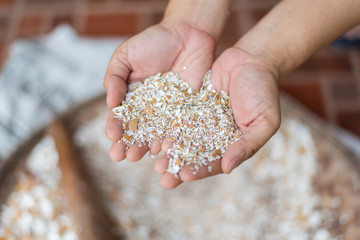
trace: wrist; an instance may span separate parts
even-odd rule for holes
[[[284,73],[284,70],[283,65],[279,59],[265,51],[264,52],[261,48],[257,49],[250,47],[247,45],[243,44],[239,41],[232,47],[235,49],[240,51],[241,52],[240,57],[241,61],[246,61],[244,62],[249,63],[258,66],[259,68],[268,72],[272,75],[274,80],[278,81]]]
[[[188,1],[180,0],[171,0],[169,3],[164,15],[162,22],[162,24],[168,24],[172,25],[177,24],[185,24],[204,32],[208,34],[216,41],[220,38],[224,25],[228,15],[229,10],[230,0],[186,0]]]
[[[299,57],[297,58],[291,54],[291,52],[286,45],[279,45],[278,43],[274,43],[270,41],[264,36],[258,36],[258,34],[254,34],[254,35],[250,33],[249,35],[247,34],[236,43],[234,47],[242,49],[252,56],[252,57],[261,61],[267,64],[276,74],[278,79],[282,76],[290,72],[299,65],[304,61]]]
[[[280,76],[289,73],[309,58],[320,48],[330,43],[344,32],[353,26],[359,23],[360,19],[359,14],[360,1],[349,0],[339,1],[331,1],[331,4],[325,0],[314,1],[308,0],[303,1],[289,0],[287,1],[282,1],[275,7],[256,25],[237,42],[236,46],[244,49],[251,54],[267,58],[278,69]]]

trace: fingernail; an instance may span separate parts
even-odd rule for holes
[[[229,173],[231,173],[236,167],[240,165],[240,161],[241,162],[239,158],[235,157],[237,158],[234,158],[231,162],[229,166]]]

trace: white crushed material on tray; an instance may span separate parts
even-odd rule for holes
[[[227,148],[234,142],[240,139],[241,133],[234,122],[230,105],[230,99],[226,92],[217,93],[212,87],[210,82],[211,72],[209,71],[204,77],[202,86],[200,90],[196,91],[190,88],[188,84],[180,79],[178,75],[171,72],[151,76],[144,81],[131,84],[124,100],[120,106],[113,109],[116,118],[121,119],[124,130],[123,140],[127,148],[136,142],[150,146],[155,139],[160,139],[167,135],[171,135],[170,139],[174,143],[167,153],[169,158],[168,172],[176,174],[184,167],[191,164],[195,164],[194,171],[194,175],[199,167],[208,165],[208,163],[221,158],[224,154]]]
[[[159,184],[159,176],[151,170],[154,160],[149,158],[135,163],[128,162],[114,163],[108,157],[108,150],[111,144],[106,138],[104,134],[106,111],[80,128],[76,134],[76,139],[87,155],[89,167],[95,175],[97,182],[105,192],[108,208],[123,229],[129,239],[135,240],[160,239],[201,239],[216,240],[220,239],[273,240],[285,239],[290,240],[301,240],[316,239],[339,240],[344,239],[342,235],[330,235],[331,225],[324,224],[330,220],[329,216],[342,218],[347,216],[337,216],[337,206],[330,208],[324,208],[320,205],[322,197],[313,186],[314,179],[318,173],[319,166],[315,142],[310,129],[299,120],[284,117],[282,126],[276,134],[254,157],[243,164],[230,175],[220,175],[197,181],[183,184],[177,188],[170,191],[162,188]],[[339,198],[333,197],[334,202],[338,202]]]
[[[6,202],[1,206],[0,227],[0,239],[12,240],[19,239],[48,239],[55,240],[59,239],[66,240],[77,240],[78,238],[75,232],[74,226],[67,211],[66,200],[61,189],[59,187],[59,183],[61,176],[61,172],[57,165],[58,161],[58,157],[52,137],[46,137],[34,148],[27,160],[25,169],[18,172],[18,181],[15,186],[13,191],[9,196]]]

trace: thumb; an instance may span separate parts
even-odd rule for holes
[[[232,144],[227,150],[222,160],[221,166],[224,173],[229,173],[243,162],[254,155],[276,132],[280,125],[281,120],[280,113],[270,118],[266,118],[258,119],[248,125],[248,126],[244,132],[242,138],[238,141]]]
[[[111,108],[118,106],[121,102],[125,96],[126,91],[127,87],[127,80],[132,69],[128,60],[127,56],[125,43],[116,49],[111,58],[104,78],[104,86],[106,90],[107,94],[107,105]]]

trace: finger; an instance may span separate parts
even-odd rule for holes
[[[126,155],[126,157],[129,161],[134,162],[138,161],[148,152],[149,148],[145,144],[141,144],[141,148],[140,145],[137,141],[136,143],[131,146],[130,147],[127,152]]]
[[[154,167],[155,171],[159,173],[160,174],[165,174],[167,170],[168,166],[169,160],[166,154],[165,154],[160,157],[160,158],[156,160]]]
[[[171,136],[166,136],[162,143],[161,147],[161,151],[162,151],[166,154],[168,150],[172,147],[173,143],[173,140],[171,140]]]
[[[104,86],[107,92],[107,105],[111,108],[118,106],[124,98],[126,91],[126,83],[129,75],[132,70],[129,62],[127,58],[126,43],[116,49],[110,60],[104,79]]]
[[[111,109],[108,112],[108,116],[106,126],[106,135],[110,140],[114,142],[120,140],[122,137],[123,133],[122,124],[120,120],[116,118],[114,118],[114,114]]]
[[[151,144],[150,149],[150,153],[153,155],[157,155],[161,150],[162,143],[162,139],[155,139]]]
[[[119,141],[121,142],[114,142],[111,147],[109,151],[109,155],[111,159],[115,162],[118,162],[124,160],[126,156],[125,153],[125,145],[123,141]]]
[[[219,158],[218,160],[211,162],[206,166],[201,167],[197,170],[194,164],[190,165],[189,165],[183,168],[179,174],[182,181],[186,182],[191,181],[197,180],[208,177],[223,173],[221,166],[221,161]]]
[[[173,173],[166,172],[161,178],[160,183],[164,188],[168,189],[172,189],[176,187],[182,183],[181,179],[172,174]]]
[[[228,89],[227,83],[229,82],[229,76],[221,69],[225,69],[224,68],[222,65],[221,59],[217,59],[214,63],[211,70],[211,83],[213,87],[217,92],[221,92],[221,90]],[[225,91],[228,92],[228,91],[229,90]]]
[[[224,173],[229,173],[243,162],[254,155],[271,137],[278,129],[280,125],[280,115],[277,119],[275,116],[272,121],[267,119],[259,119],[249,125],[246,129],[241,139],[230,146],[225,153],[222,160],[221,166]]]
[[[197,41],[189,41],[185,49],[176,61],[174,65],[174,71],[179,74],[180,78],[185,81],[189,83],[190,87],[194,89],[200,89],[205,73],[210,69],[213,62],[215,45],[215,41],[208,35],[204,33],[200,32],[190,32],[194,35],[194,39],[199,39],[203,40],[200,48]]]
[[[223,157],[222,162],[222,168],[223,172],[228,174],[243,162],[247,159],[250,154],[247,151],[248,144],[244,137],[242,139],[230,145],[228,149],[226,151]]]

